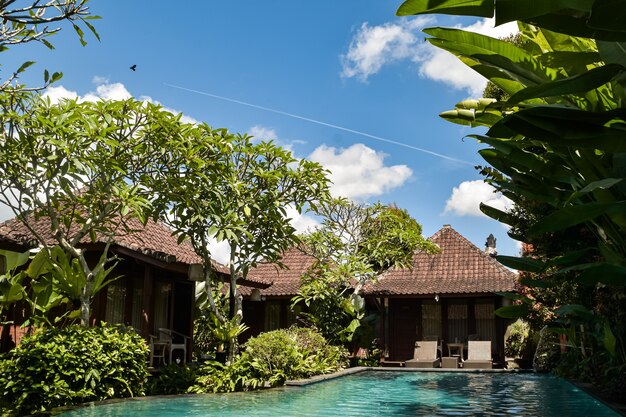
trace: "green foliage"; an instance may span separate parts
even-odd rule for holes
[[[528,324],[520,320],[519,320],[511,325],[509,334],[505,341],[505,355],[508,357],[517,358],[521,358],[526,351],[526,347],[529,342],[529,336],[530,328]]]
[[[43,247],[41,256],[58,262],[54,268],[59,274],[58,284],[63,286],[68,297],[81,300],[81,321],[85,326],[89,322],[91,298],[105,283],[109,244],[114,237],[133,230],[131,219],[135,218],[142,222],[147,220],[150,192],[146,178],[154,170],[161,169],[166,141],[173,140],[187,133],[179,118],[155,105],[134,100],[118,101],[79,102],[65,99],[56,105],[30,92],[0,93],[0,118],[5,129],[0,157],[0,202],[10,207],[33,236],[38,245]],[[89,264],[80,245],[97,240],[105,245],[102,258],[94,265]],[[50,244],[51,237],[64,253],[55,253]],[[49,228],[45,231],[32,225],[42,220]]]
[[[508,214],[486,206],[480,208],[487,214],[512,226],[511,235],[531,245],[524,255],[532,257],[537,261],[504,260],[524,269],[521,304],[500,313],[524,312],[536,328],[548,320],[565,332],[572,347],[565,357],[581,375],[603,387],[626,367],[623,348],[626,337],[625,317],[626,281],[626,187],[622,181],[626,174],[625,143],[626,115],[624,111],[626,60],[624,49],[626,34],[621,23],[626,5],[624,0],[609,2],[603,0],[536,2],[528,0],[467,1],[463,0],[428,1],[408,0],[398,9],[399,14],[443,13],[488,16],[495,14],[496,24],[517,20],[522,42],[511,43],[455,29],[435,28],[425,30],[432,44],[449,51],[500,89],[503,93],[491,99],[467,100],[440,115],[457,124],[488,127],[486,134],[471,136],[488,147],[479,152],[490,166],[481,170],[488,182],[514,201],[517,208]],[[544,355],[549,369],[558,358],[549,348]]]
[[[396,207],[377,204],[369,206],[355,204],[343,199],[333,199],[319,206],[319,211],[323,218],[322,226],[303,237],[302,250],[315,258],[315,262],[302,278],[302,283],[297,295],[292,299],[294,305],[301,303],[307,306],[308,311],[302,314],[333,344],[345,344],[354,352],[360,347],[368,347],[374,336],[372,324],[376,317],[366,312],[364,299],[360,295],[362,288],[369,283],[375,282],[378,277],[391,268],[411,267],[415,251],[436,253],[437,247],[422,237],[420,225],[403,210]]]
[[[88,0],[50,0],[43,3],[39,1],[33,1],[20,2],[11,7],[14,2],[3,2],[0,8],[0,53],[16,45],[39,42],[50,49],[54,49],[53,44],[49,41],[49,37],[61,30],[61,27],[50,27],[51,24],[62,23],[68,23],[72,25],[82,45],[86,46],[85,35],[79,24],[83,24],[99,41],[99,36],[94,27],[89,21],[100,17],[89,14]],[[13,83],[16,90],[27,88],[16,83],[19,75],[36,62],[26,61],[16,70],[12,72],[0,86],[0,92],[9,88]],[[46,69],[44,75],[44,83],[40,90],[62,78],[62,73],[54,72],[51,77]]]
[[[267,385],[276,386],[282,385],[287,380],[307,378],[315,375],[336,372],[347,364],[347,352],[342,348],[328,344],[321,334],[312,329],[306,328],[290,327],[261,334],[248,340],[245,346],[245,350],[231,363],[224,365],[214,362],[209,362],[200,369],[196,384],[190,388],[189,392],[221,392],[244,391],[261,388]]]
[[[421,225],[409,215],[407,211],[396,206],[381,207],[376,215],[366,219],[363,225],[363,235],[358,252],[367,257],[373,268],[377,273],[381,273],[391,268],[412,268],[413,253],[417,250],[433,253],[437,250],[435,245],[423,238]]]
[[[195,365],[186,365],[173,364],[159,368],[157,373],[149,378],[146,385],[146,395],[177,395],[187,393],[189,388],[194,385],[197,375]]]
[[[231,362],[224,364],[213,361],[209,361],[202,365],[198,371],[198,375],[194,384],[188,390],[189,393],[219,393],[228,392],[247,391],[264,388],[264,381],[257,379],[251,363],[248,357],[243,355],[239,355]]]
[[[292,327],[288,329],[282,329],[264,333],[250,339],[245,345],[244,355],[249,357],[259,378],[267,382],[272,386],[282,385],[285,380],[302,379],[315,375],[329,373],[339,370],[345,360],[345,352],[342,348],[328,344],[322,335],[310,328]]]
[[[42,412],[56,407],[112,398],[142,395],[147,373],[148,348],[144,340],[132,330],[104,325],[90,328],[76,326],[39,330],[32,335],[23,339],[20,345],[8,354],[0,363],[0,388],[2,392],[3,406],[20,414]]]
[[[161,219],[170,225],[181,240],[189,238],[198,255],[203,259],[206,298],[210,309],[224,327],[240,326],[242,318],[242,298],[238,290],[238,280],[246,277],[250,269],[261,261],[275,262],[287,248],[299,241],[296,231],[287,215],[290,206],[300,212],[314,206],[328,196],[328,183],[325,170],[318,164],[309,161],[296,159],[290,152],[270,142],[255,143],[250,136],[230,134],[226,129],[212,129],[206,125],[199,125],[195,134],[167,145],[169,152],[168,168],[155,171],[151,188],[158,191],[154,204]],[[231,303],[227,316],[220,311],[213,298],[213,287],[217,281],[211,254],[207,245],[210,239],[227,242],[230,250],[230,273],[229,292]],[[229,358],[235,355],[236,341],[233,336],[229,344]]]

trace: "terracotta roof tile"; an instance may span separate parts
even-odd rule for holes
[[[400,269],[390,271],[375,284],[366,286],[363,294],[376,295],[413,295],[490,293],[504,291],[511,291],[515,289],[516,274],[504,267],[449,226],[445,226],[429,239],[442,249],[438,254],[430,255],[418,251],[414,256],[414,269]],[[272,264],[262,264],[249,273],[264,280],[275,282],[269,288],[261,290],[262,295],[271,297],[292,296],[296,294],[300,284],[300,277],[313,264],[313,258],[292,247],[286,252],[281,260],[289,269],[280,269]],[[242,291],[243,295],[249,295],[250,290]]]
[[[163,223],[149,220],[145,226],[138,220],[134,218],[125,220],[132,231],[114,237],[113,244],[154,258],[166,262],[176,262],[187,264],[202,263],[201,258],[197,255],[188,240],[178,244],[176,237],[172,235],[171,229]],[[0,224],[0,240],[7,242],[13,242],[28,247],[33,247],[37,245],[32,235],[22,223],[16,219],[10,219]],[[35,231],[46,239],[47,243],[52,245],[56,243],[50,231],[49,222],[46,217],[41,217],[34,225]],[[214,266],[220,273],[229,274],[228,268],[221,264],[215,262]],[[87,235],[81,240],[81,244],[93,243]],[[105,239],[101,236],[96,236],[96,243],[106,243]],[[75,233],[77,229],[72,229],[69,234]]]
[[[363,293],[374,295],[410,295],[490,293],[504,291],[511,291],[515,289],[516,274],[504,267],[493,258],[485,253],[449,226],[445,226],[430,238],[432,242],[438,245],[441,250],[438,254],[430,255],[418,251],[414,256],[414,266],[412,270],[406,269],[391,270],[375,284],[367,287]]]
[[[292,296],[296,294],[300,285],[302,274],[314,263],[314,258],[303,253],[298,249],[293,247],[285,251],[281,260],[288,268],[283,270],[273,263],[262,263],[250,271],[250,275],[260,280],[274,282],[269,288],[260,290],[262,295],[278,297],[283,296]],[[244,296],[250,294],[251,289],[242,288],[241,291]]]

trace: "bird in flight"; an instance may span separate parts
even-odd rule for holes
[[[129,68],[133,71],[137,71],[136,70],[137,65],[135,64],[134,64]]]

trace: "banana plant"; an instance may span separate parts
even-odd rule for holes
[[[560,253],[535,253],[535,257],[497,257],[503,264],[526,272],[525,284],[537,287],[554,285],[555,279],[570,281],[584,288],[589,306],[564,305],[554,310],[569,334],[570,341],[580,342],[583,355],[591,347],[601,347],[616,361],[618,370],[626,366],[623,345],[626,335],[623,325],[624,310],[619,304],[626,294],[626,44],[626,0],[579,0],[539,2],[532,0],[407,0],[398,8],[397,15],[438,14],[495,17],[496,25],[517,20],[522,43],[516,44],[453,28],[430,28],[424,30],[431,44],[448,51],[503,91],[500,98],[466,100],[439,115],[448,121],[466,126],[487,128],[484,133],[470,136],[487,147],[479,152],[488,165],[481,170],[487,181],[522,208],[530,210],[532,215],[523,218],[529,222],[519,227],[521,216],[484,205],[480,209],[490,217],[510,225],[518,225],[514,238],[527,242],[555,241],[562,236],[570,236]],[[533,299],[519,294],[518,305],[502,308],[499,313],[507,317],[529,314]],[[590,294],[604,294],[604,299],[589,302]],[[586,334],[595,334],[593,343]]]

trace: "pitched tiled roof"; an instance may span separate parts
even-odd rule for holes
[[[281,262],[287,266],[287,269],[282,269],[273,263],[262,263],[250,271],[250,275],[260,280],[274,282],[269,288],[261,289],[261,294],[265,296],[273,296],[277,297],[284,296],[292,296],[296,294],[300,286],[302,274],[313,264],[314,258],[305,254],[295,246],[285,251],[282,257]],[[250,294],[251,289],[242,288],[240,292],[245,296]]]
[[[412,270],[406,269],[391,270],[375,284],[366,286],[363,294],[383,296],[445,294],[469,294],[490,293],[504,291],[513,291],[515,287],[516,275],[481,250],[449,226],[445,226],[429,239],[442,250],[433,256],[418,251],[414,256],[414,266]],[[281,260],[289,269],[280,269],[272,264],[262,264],[249,273],[268,281],[274,281],[274,285],[260,291],[263,296],[294,296],[297,292],[302,274],[313,264],[313,258],[292,247],[283,256]],[[249,295],[250,291],[242,291],[244,295]]]
[[[188,240],[178,244],[176,237],[172,235],[172,231],[169,227],[162,223],[149,220],[145,226],[136,218],[130,218],[125,221],[132,232],[124,233],[114,237],[112,244],[168,263],[177,262],[188,265],[202,262],[201,258],[197,255]],[[0,241],[20,244],[26,248],[38,245],[24,224],[16,219],[10,219],[0,224]],[[36,232],[45,238],[47,243],[53,246],[56,242],[50,230],[48,217],[43,217],[34,222],[33,228]],[[104,243],[107,241],[101,236],[96,236],[96,242],[91,242],[88,235],[81,240],[81,244],[86,245],[93,243]],[[219,272],[229,274],[229,269],[215,261],[214,266]]]
[[[375,284],[367,287],[363,293],[373,295],[413,295],[490,293],[504,291],[511,291],[515,289],[516,274],[504,267],[493,258],[485,253],[449,226],[445,226],[429,239],[440,247],[440,252],[434,255],[418,252],[414,255],[414,266],[412,270],[406,269],[391,270]]]

